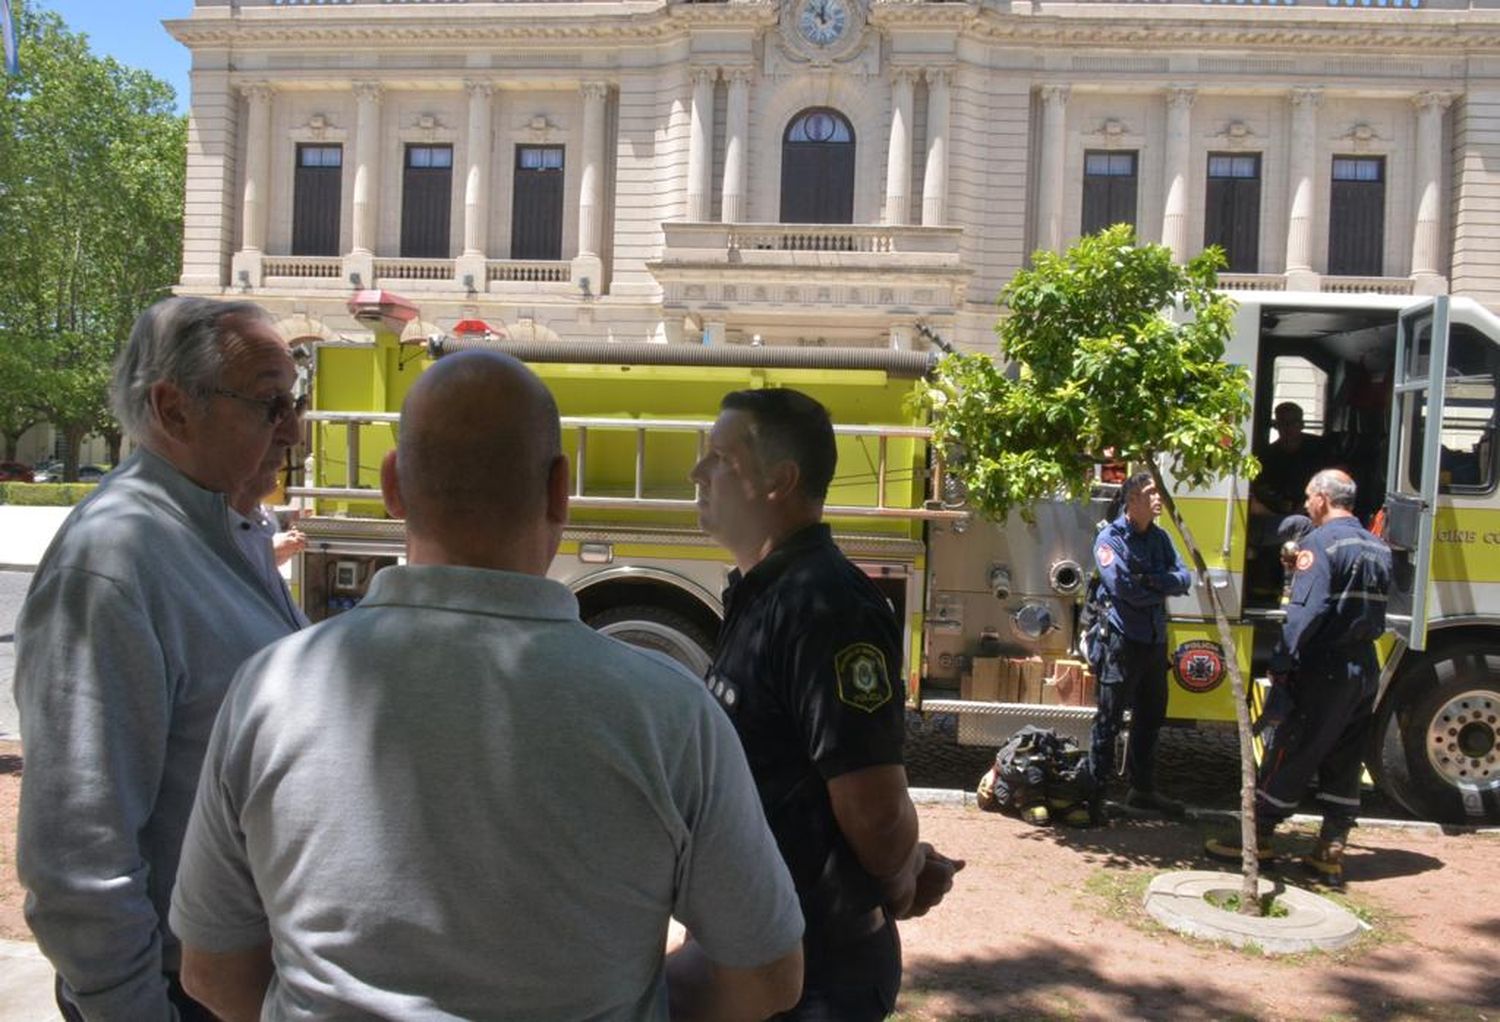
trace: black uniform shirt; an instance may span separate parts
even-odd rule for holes
[[[833,819],[826,781],[861,768],[902,763],[905,694],[901,673],[901,630],[883,594],[838,549],[826,524],[797,531],[744,576],[734,571],[724,597],[726,616],[707,684],[731,718],[741,738],[769,824],[796,885],[807,922],[809,940],[832,939],[882,903],[877,886],[859,864]]]
[[[1355,517],[1343,516],[1331,519],[1306,535],[1300,544],[1282,641],[1273,657],[1273,670],[1284,671],[1296,666],[1304,672],[1330,673],[1346,665],[1358,666],[1362,682],[1373,685],[1376,679],[1374,641],[1384,631],[1387,599],[1392,573],[1392,555],[1387,545],[1362,527]]]

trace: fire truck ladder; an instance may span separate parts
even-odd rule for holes
[[[705,450],[713,421],[563,416],[560,423],[565,436],[575,437],[574,484],[569,504],[581,508],[675,511],[694,511],[697,493],[691,498],[647,496],[647,436],[665,433],[695,433],[699,458]],[[934,458],[927,474],[924,499],[919,507],[905,506],[888,502],[888,485],[907,473],[891,470],[889,441],[907,439],[930,443],[932,429],[918,426],[893,426],[835,425],[835,435],[874,443],[876,450],[874,504],[828,504],[823,511],[829,517],[916,519],[934,521],[968,519],[971,512],[943,504],[944,472],[941,458]],[[289,488],[287,496],[341,501],[380,502],[379,489],[360,485],[361,426],[399,425],[400,413],[311,411],[304,418],[322,427],[345,426],[346,486],[306,486]],[[608,431],[634,433],[634,490],[628,497],[587,491],[589,435]],[[851,481],[848,475],[835,478],[835,483]]]

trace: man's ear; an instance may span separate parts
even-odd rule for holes
[[[173,382],[161,380],[151,385],[148,394],[148,402],[152,416],[158,428],[169,438],[180,443],[190,440],[192,413],[190,405],[193,399]]]
[[[395,449],[387,452],[382,461],[380,472],[381,491],[387,511],[394,518],[403,520],[406,516],[405,505],[402,497],[397,469],[397,453]]]
[[[570,474],[568,457],[563,454],[557,454],[549,466],[546,489],[547,495],[546,517],[549,523],[559,527],[567,522],[570,490]]]
[[[784,502],[796,496],[799,491],[800,481],[800,468],[794,460],[786,459],[771,466],[765,475],[765,498],[771,501]]]

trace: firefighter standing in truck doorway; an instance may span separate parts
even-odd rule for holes
[[[1103,662],[1098,685],[1098,709],[1092,729],[1090,760],[1096,791],[1090,810],[1094,823],[1102,823],[1104,790],[1115,768],[1115,745],[1126,709],[1132,714],[1127,761],[1130,785],[1125,804],[1178,816],[1184,812],[1181,802],[1164,796],[1156,789],[1154,767],[1157,740],[1167,708],[1167,639],[1166,598],[1188,592],[1192,578],[1165,531],[1154,523],[1163,506],[1151,473],[1138,471],[1127,479],[1121,489],[1124,513],[1101,528],[1095,542],[1095,560],[1108,606]]]
[[[1274,857],[1270,839],[1277,825],[1293,813],[1316,773],[1323,821],[1315,851],[1301,860],[1314,876],[1332,887],[1343,884],[1342,851],[1359,809],[1362,754],[1367,741],[1380,671],[1374,641],[1383,633],[1393,560],[1386,544],[1362,527],[1355,516],[1356,484],[1344,471],[1329,469],[1317,473],[1305,488],[1307,510],[1314,527],[1301,542],[1283,633],[1270,664],[1273,692],[1259,725],[1274,726],[1259,772],[1256,800],[1257,856],[1265,861]],[[1239,861],[1241,848],[1236,837],[1208,840],[1204,850],[1212,857]]]

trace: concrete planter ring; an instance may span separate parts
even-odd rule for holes
[[[1261,877],[1257,893],[1262,900],[1274,895],[1276,904],[1286,910],[1285,916],[1254,917],[1221,908],[1208,899],[1212,896],[1238,895],[1242,884],[1240,875],[1211,871],[1181,871],[1161,875],[1152,880],[1145,897],[1145,907],[1151,916],[1173,931],[1192,937],[1226,942],[1238,947],[1253,945],[1266,952],[1280,954],[1339,949],[1355,941],[1367,927],[1353,913],[1326,898],[1298,888],[1276,884]]]

